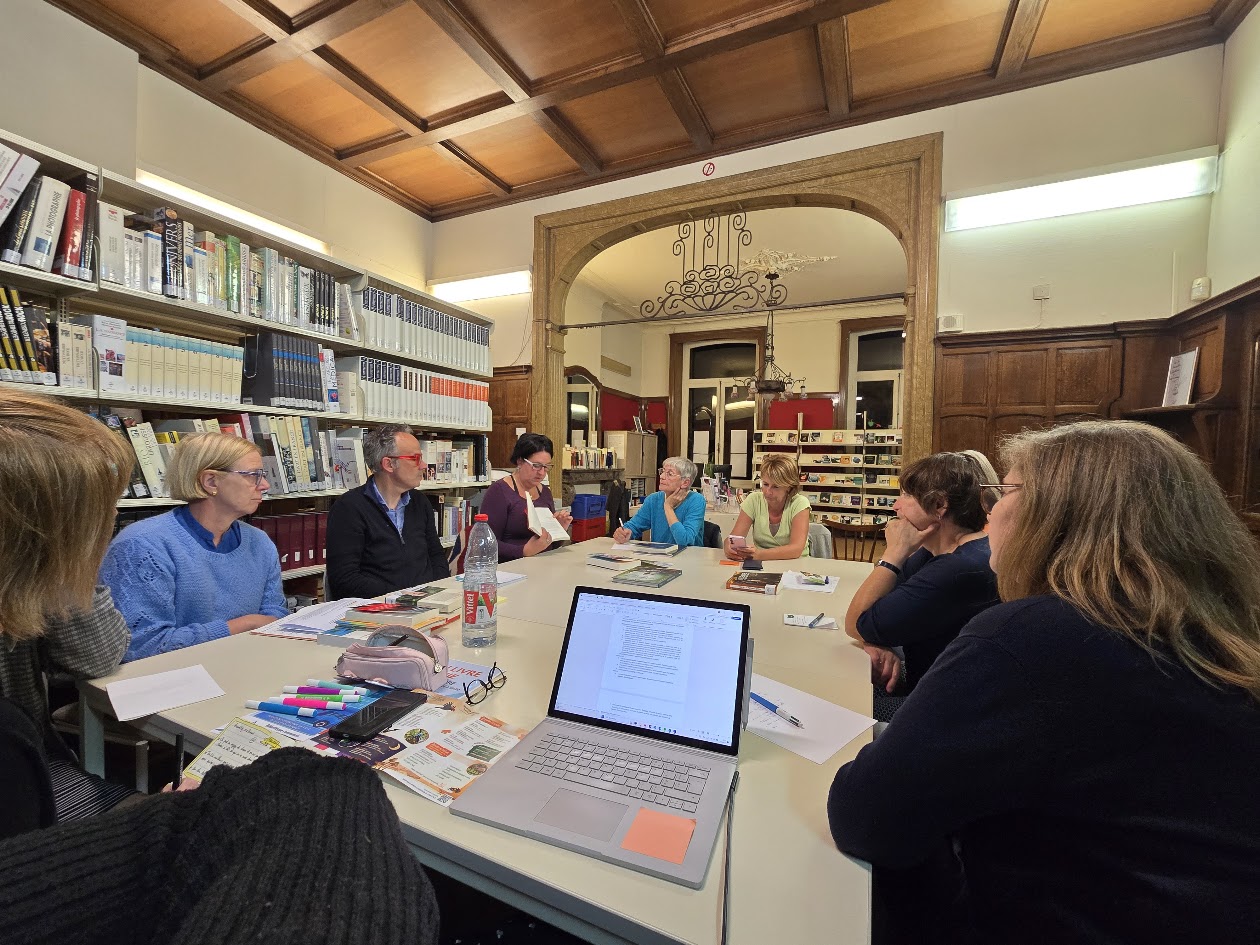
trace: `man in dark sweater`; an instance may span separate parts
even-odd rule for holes
[[[408,426],[393,424],[369,430],[363,437],[364,460],[373,475],[366,484],[342,495],[331,507],[327,529],[327,599],[346,597],[368,598],[450,576],[449,567],[437,533],[434,510],[427,500],[411,492],[423,480],[425,467],[419,443]]]

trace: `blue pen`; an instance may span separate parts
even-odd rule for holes
[[[819,623],[825,616],[825,612],[823,612],[809,622],[808,627],[812,628],[816,627]]]
[[[270,702],[253,700],[247,700],[245,704],[247,708],[275,713],[308,717],[312,717],[316,714],[316,710],[311,708],[299,707]]]
[[[774,704],[764,697],[750,691],[751,698],[756,702],[798,728],[804,728],[803,723],[784,709]]]

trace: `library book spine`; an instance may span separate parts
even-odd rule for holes
[[[39,164],[37,160],[27,155],[21,155],[9,170],[0,185],[0,224],[4,223],[11,213],[15,212],[24,194],[28,189],[38,170]]]
[[[161,234],[163,242],[162,269],[162,294],[168,298],[179,299],[182,293],[183,269],[183,229],[175,209],[159,208],[153,212],[153,229]]]
[[[67,184],[44,175],[39,181],[39,189],[36,199],[34,214],[22,246],[21,264],[47,272],[51,270],[54,253],[62,227],[70,188]]]

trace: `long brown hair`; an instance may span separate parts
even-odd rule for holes
[[[40,636],[47,618],[90,606],[99,567],[113,530],[117,502],[126,486],[135,459],[128,444],[98,421],[56,401],[26,392],[0,390],[0,546],[0,637],[18,641]]]
[[[1017,435],[1002,443],[1002,463],[1022,479],[1019,503],[999,551],[998,586],[1003,601],[1050,593],[1069,601],[1092,621],[1123,633],[1146,648],[1171,654],[1206,682],[1241,687],[1260,702],[1260,552],[1208,470],[1194,454],[1167,434],[1146,424],[1123,421],[1087,421]]]

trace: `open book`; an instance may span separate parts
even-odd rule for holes
[[[545,507],[536,506],[531,501],[528,505],[528,526],[531,531],[540,536],[545,532],[549,534],[553,541],[566,541],[570,539],[570,535],[559,522],[551,510]]]

